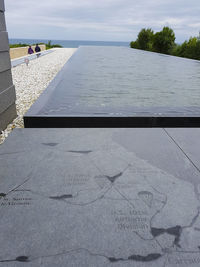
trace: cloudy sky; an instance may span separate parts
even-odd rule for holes
[[[62,40],[94,40],[117,41],[130,41],[136,39],[137,35],[141,28],[151,27],[155,32],[161,30],[163,26],[167,25],[174,29],[176,36],[176,42],[180,43],[192,36],[197,36],[200,29],[200,0],[192,0],[188,1],[184,0],[40,0],[4,0],[6,7],[6,15],[7,27],[10,38],[20,38]]]

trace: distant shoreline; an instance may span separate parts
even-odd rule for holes
[[[54,44],[58,44],[62,46],[64,48],[77,48],[82,45],[103,46],[120,46],[129,47],[130,43],[131,42],[123,42],[105,41],[92,41],[74,40],[51,40],[51,43]],[[48,43],[49,40],[39,39],[20,39],[10,38],[9,40],[9,44],[17,44],[21,43],[32,44],[44,42],[44,43]]]

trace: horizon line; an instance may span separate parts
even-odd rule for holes
[[[67,40],[65,39],[55,39],[47,38],[49,39],[35,38],[29,38],[13,37],[9,37],[9,39],[15,39],[30,40],[43,40],[47,41],[45,40],[54,41],[83,41],[88,42],[86,41],[93,42],[118,42],[127,43],[131,41],[117,41],[115,40],[116,41],[107,40],[109,41],[103,40],[86,40],[70,39],[72,40],[68,39]]]

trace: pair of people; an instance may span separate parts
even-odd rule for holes
[[[36,44],[35,51],[37,53],[39,53],[41,50],[38,44]],[[31,46],[29,46],[28,50],[28,54],[33,54],[34,52]],[[39,55],[41,54],[37,54],[37,57],[41,56]]]

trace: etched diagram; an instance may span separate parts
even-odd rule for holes
[[[60,163],[59,177],[54,170],[53,165],[49,164],[48,169],[44,167],[44,162],[37,166],[41,175],[34,177],[34,170],[28,178],[8,192],[0,192],[0,209],[19,209],[23,217],[28,210],[32,209],[33,226],[43,235],[41,249],[34,247],[33,254],[20,253],[20,245],[10,257],[4,256],[4,252],[0,251],[0,266],[6,263],[18,262],[35,263],[41,262],[46,266],[53,260],[73,261],[76,266],[169,266],[200,266],[200,204],[193,187],[189,182],[183,181],[139,158],[133,152],[129,152],[118,144],[112,143],[109,149],[84,150],[80,149],[59,150],[59,145],[53,142],[42,144],[48,148],[49,161],[56,160],[56,155],[62,152],[63,159]],[[48,224],[54,242],[60,242],[58,247],[52,245],[45,223]],[[16,244],[28,237],[26,230],[24,236],[17,235]],[[38,219],[34,221],[34,215],[39,212]],[[6,218],[1,220],[0,227],[5,223]],[[25,225],[32,222],[25,218]],[[1,233],[1,238],[5,238],[6,233]],[[45,253],[41,253],[43,247]],[[49,247],[48,251],[44,247]]]

